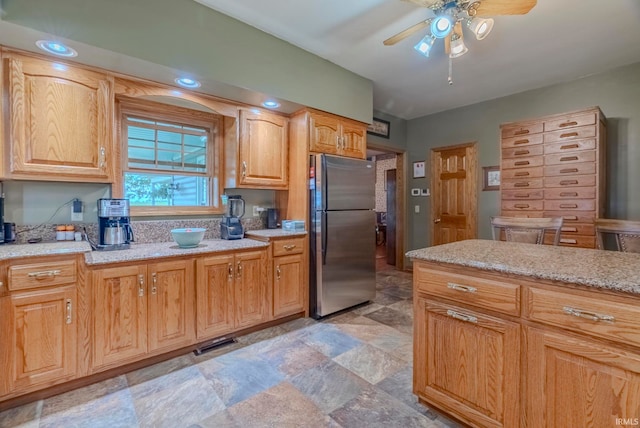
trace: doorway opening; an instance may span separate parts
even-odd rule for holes
[[[376,271],[389,270],[404,270],[404,239],[403,235],[404,227],[404,153],[395,152],[367,145],[367,159],[376,162],[376,196],[375,207],[377,223],[375,232],[376,236]]]

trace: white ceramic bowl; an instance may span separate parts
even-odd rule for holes
[[[171,232],[173,238],[180,248],[192,248],[197,247],[203,238],[206,230],[205,228],[181,228],[177,229],[172,229]]]

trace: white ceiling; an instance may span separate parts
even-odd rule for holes
[[[412,47],[426,34],[425,29],[393,46],[383,46],[383,40],[431,16],[430,10],[399,0],[268,0],[194,0],[289,42],[369,79],[374,82],[374,108],[401,118],[409,119],[582,77],[640,61],[640,2],[636,0],[541,0],[527,15],[494,17],[495,25],[491,34],[482,42],[465,33],[469,53],[453,61],[453,86],[447,84],[448,61],[441,42],[437,41],[430,58],[419,55]]]

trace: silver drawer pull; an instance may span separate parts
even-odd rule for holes
[[[566,314],[588,319],[594,321],[603,321],[614,322],[615,320],[614,316],[595,313],[596,312],[585,311],[565,306],[562,311]]]
[[[61,274],[61,270],[47,270],[49,271],[44,271],[32,272],[28,273],[28,277],[33,278],[38,278],[53,277]]]
[[[284,245],[283,248],[287,251],[289,251],[295,248],[297,246],[294,244],[290,245]]]
[[[470,293],[474,293],[477,292],[477,288],[470,286],[453,283],[449,282],[448,284],[447,282],[447,287],[454,290]]]
[[[451,317],[465,322],[476,323],[478,322],[477,317],[460,313],[452,310],[447,310],[447,315]]]

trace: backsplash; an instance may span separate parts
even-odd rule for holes
[[[206,228],[204,239],[220,239],[220,217],[211,219],[171,220],[132,221],[131,223],[136,243],[168,242],[173,241],[170,230],[177,228]],[[42,238],[43,242],[56,240],[55,224],[45,224],[41,225],[16,225],[16,243],[25,245],[30,238]],[[243,218],[242,223],[246,230],[254,230],[267,228],[264,216]],[[83,231],[85,227],[87,234],[92,241],[97,242],[98,228],[97,223],[75,223],[76,230]]]

